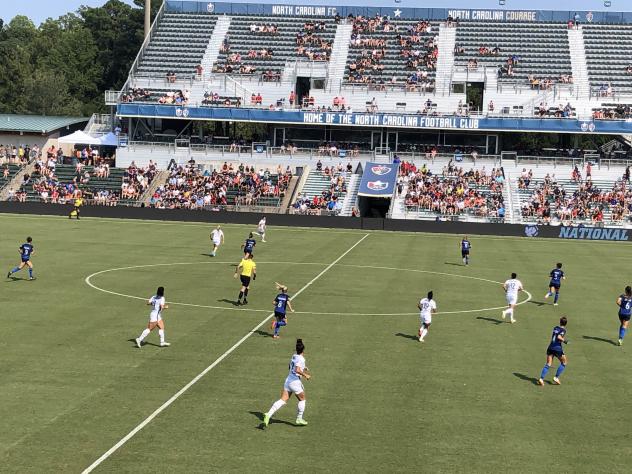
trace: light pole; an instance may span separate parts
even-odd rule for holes
[[[144,36],[146,37],[149,35],[151,26],[151,0],[145,0],[145,7],[144,28]]]

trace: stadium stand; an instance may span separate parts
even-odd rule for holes
[[[310,171],[303,187],[293,205],[293,213],[312,214],[321,213],[321,211],[327,211],[333,214],[338,214],[342,211],[342,207],[347,191],[347,185],[349,182],[351,173],[349,167],[345,169],[342,164],[335,166],[325,166],[324,169],[319,159],[315,169]]]
[[[17,200],[57,203],[64,203],[76,197],[79,193],[92,204],[113,206],[118,204],[125,205],[132,205],[139,199],[142,193],[151,182],[156,172],[155,166],[150,166],[146,168],[138,168],[132,165],[126,169],[118,168],[111,168],[107,165],[103,164],[95,166],[71,165],[61,165],[49,160],[45,165],[42,161],[35,164],[35,172],[25,178],[20,189],[16,194]]]
[[[279,167],[275,175],[268,170],[257,172],[254,167],[250,167],[240,164],[237,168],[232,164],[225,163],[220,169],[210,172],[204,171],[192,161],[186,165],[173,167],[168,178],[167,182],[157,188],[150,201],[151,207],[172,209],[179,208],[190,209],[215,208],[230,206],[246,206],[279,207],[292,177],[289,168],[284,171]]]
[[[323,17],[306,19],[298,18],[280,18],[276,16],[246,15],[237,15],[232,17],[225,43],[226,47],[221,52],[214,68],[214,72],[234,74],[269,74],[263,79],[271,82],[280,81],[287,61],[302,58],[320,61],[328,61],[335,33],[335,26],[332,18]]]
[[[456,32],[456,43],[463,52],[456,56],[455,63],[459,66],[471,69],[482,67],[490,67],[499,71],[498,75],[504,80],[529,84],[529,78],[548,79],[559,83],[562,76],[571,77],[572,72],[566,24],[544,23],[468,22],[464,21],[459,23]]]
[[[632,27],[628,25],[612,24],[605,25],[591,24],[582,26],[585,45],[589,79],[595,94],[606,97],[611,96],[616,93],[632,93]]]
[[[144,51],[142,51],[135,75],[140,76],[165,77],[169,72],[177,76],[190,77],[196,73],[196,67],[201,64],[205,51],[210,40],[217,17],[213,15],[202,14],[164,13],[160,19],[148,45]]]

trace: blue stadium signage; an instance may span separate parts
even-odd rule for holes
[[[293,110],[275,110],[244,108],[206,107],[178,107],[169,105],[130,103],[122,103],[117,106],[117,114],[122,117],[175,118],[179,119],[271,123],[380,127],[411,129],[477,130],[494,131],[525,131],[550,133],[615,134],[632,134],[632,121],[620,120],[597,120],[588,122],[571,119],[512,118],[490,117],[429,116],[420,114],[366,113],[323,113]]]
[[[449,16],[467,21],[541,22],[566,22],[578,16],[581,22],[608,23],[632,23],[632,12],[601,11],[597,12],[588,11],[512,10],[476,9],[419,8],[384,6],[346,6],[342,3],[334,7],[296,1],[297,5],[285,4],[241,3],[221,2],[166,0],[166,12],[195,13],[211,13],[219,15],[272,15],[282,17],[326,17],[354,15],[371,16],[379,15],[394,18],[417,20],[424,19],[439,21],[445,20]]]
[[[568,239],[589,240],[625,241],[629,241],[628,230],[624,229],[605,228],[593,227],[571,227],[561,226],[558,238]]]

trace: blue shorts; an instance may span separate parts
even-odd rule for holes
[[[462,250],[462,258],[466,258],[464,257],[469,256],[470,251],[468,250]]]
[[[285,319],[286,319],[286,314],[284,313],[279,312],[275,311],[274,315],[277,320],[277,321],[281,321]]]
[[[620,321],[630,321],[631,317],[631,315],[630,314],[626,315],[619,314],[619,317]]]
[[[30,260],[30,258],[23,258],[21,259],[22,263],[28,263]]]
[[[547,349],[547,356],[553,356],[559,359],[560,358],[564,355],[564,354],[563,350],[559,349],[549,349],[551,348]]]
[[[554,289],[559,290],[561,285],[560,283],[556,283],[552,281],[551,281],[549,285],[549,287],[556,288]]]

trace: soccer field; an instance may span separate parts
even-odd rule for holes
[[[472,264],[461,266],[459,243],[461,236],[273,227],[272,216],[266,243],[258,242],[255,253],[259,276],[251,287],[248,306],[234,307],[240,285],[232,276],[249,226],[225,226],[226,242],[215,258],[208,257],[210,225],[157,222],[2,215],[0,257],[4,273],[19,261],[17,249],[28,235],[33,236],[35,282],[23,271],[2,282],[0,348],[1,397],[0,412],[0,472],[79,472],[101,458],[94,472],[538,472],[550,465],[563,472],[629,472],[631,416],[626,402],[632,387],[628,346],[615,346],[619,325],[615,301],[629,281],[630,248],[627,244],[472,236]],[[313,379],[305,383],[307,427],[295,427],[296,399],[280,410],[267,430],[260,429],[262,415],[279,396],[297,336],[303,338]],[[536,387],[551,332],[562,314],[568,316],[568,365],[560,386]],[[139,351],[133,341],[147,324],[149,309],[145,302],[162,284],[170,308],[164,312],[169,348],[158,348],[158,334],[153,332]],[[269,322],[276,281],[288,284],[296,314],[291,314],[279,340],[272,340]],[[514,271],[532,296],[522,293],[513,326],[499,318],[505,300],[501,285]],[[432,288],[439,309],[425,343],[418,343],[418,300]],[[563,262],[566,275],[558,308],[543,298],[555,262]],[[178,392],[209,367],[207,372],[178,396]]]

